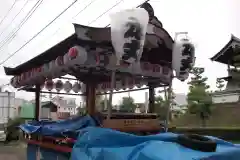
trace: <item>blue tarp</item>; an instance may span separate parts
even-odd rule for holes
[[[19,126],[21,130],[22,130],[26,133],[31,134],[36,133],[38,134],[51,136],[52,135],[58,135],[65,134],[69,132],[77,132],[81,129],[85,128],[89,126],[95,126],[97,125],[95,120],[90,116],[86,115],[88,116],[78,117],[74,117],[66,120],[52,121],[38,121],[40,122],[34,121],[27,124],[23,124]]]
[[[216,152],[203,152],[197,151],[187,148],[175,143],[178,135],[173,133],[163,133],[155,135],[147,136],[138,136],[130,134],[120,132],[109,129],[100,128],[94,127],[87,127],[89,128],[82,129],[72,151],[71,160],[204,160],[239,160],[240,154],[240,147],[233,144],[214,137],[208,137],[217,141],[217,148]]]

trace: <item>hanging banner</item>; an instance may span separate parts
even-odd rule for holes
[[[143,49],[147,27],[149,19],[148,13],[145,9],[139,8],[135,9],[125,10],[112,14],[110,17],[111,19],[111,38],[117,59],[117,65],[119,65],[121,60],[131,64],[134,62],[139,61],[141,57]]]
[[[194,46],[190,41],[188,38],[183,38],[179,40],[176,37],[175,42],[173,48],[172,68],[175,70],[176,74],[176,78],[177,78],[182,81],[186,80],[189,76],[189,73],[193,66],[194,66],[195,60],[195,50]]]

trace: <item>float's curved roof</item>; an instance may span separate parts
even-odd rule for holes
[[[24,72],[33,68],[36,68],[51,61],[56,59],[58,56],[62,56],[67,53],[70,48],[76,45],[78,45],[97,51],[100,47],[100,49],[104,48],[104,51],[113,53],[113,48],[111,42],[111,31],[110,27],[106,28],[98,28],[80,25],[78,24],[74,24],[75,29],[75,33],[51,48],[47,50],[41,54],[30,60],[14,68],[4,67],[6,75],[19,75]],[[167,31],[162,27],[162,23],[153,15],[150,18],[149,24],[155,27],[150,27],[152,31],[148,31],[146,36],[144,49],[142,56],[141,61],[147,61],[154,64],[160,64],[164,62],[170,65],[172,61],[172,50],[173,40]],[[150,4],[146,5],[142,7],[148,11]]]

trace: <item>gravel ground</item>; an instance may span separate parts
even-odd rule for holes
[[[26,160],[26,145],[21,143],[10,143],[12,144],[3,145],[5,144],[0,144],[0,160]]]

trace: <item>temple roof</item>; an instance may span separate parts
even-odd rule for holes
[[[209,58],[213,61],[214,61],[225,64],[233,65],[233,57],[237,55],[236,54],[234,51],[235,45],[240,46],[240,39],[236,37],[233,35],[231,35],[231,38],[227,44],[215,55],[211,58]]]

